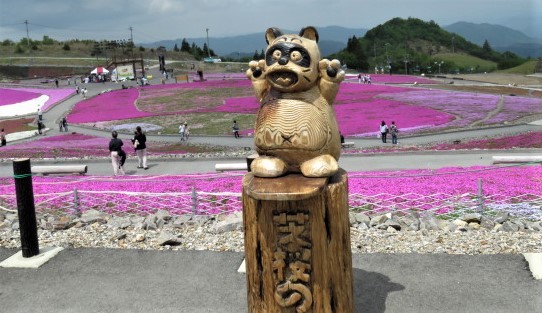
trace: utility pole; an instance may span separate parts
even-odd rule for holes
[[[26,27],[27,39],[27,44],[29,48],[30,46],[29,31],[28,24],[28,20],[25,20]]]
[[[133,31],[132,33],[133,29],[131,25],[129,28],[130,32],[130,39],[132,43],[133,41]]]
[[[211,57],[210,53],[209,40],[208,31],[209,33],[209,28],[206,28],[207,38],[207,50],[209,59]]]

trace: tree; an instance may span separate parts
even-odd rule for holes
[[[140,52],[144,52],[145,50],[146,49],[142,46],[140,46],[139,49]]]
[[[66,51],[72,50],[71,49],[68,43],[64,43],[63,47],[61,48]]]
[[[181,44],[181,48],[180,50],[184,52],[190,53],[191,52],[191,48],[189,44],[185,38],[184,37]]]
[[[493,51],[489,43],[486,38],[483,44],[482,48],[485,52],[490,53]]]
[[[252,60],[260,60],[260,58],[259,54],[257,50],[255,50]]]
[[[54,44],[54,40],[49,37],[50,36],[44,35],[42,40],[42,44],[45,45],[52,45]]]
[[[181,50],[179,49],[177,44],[175,44],[174,47],[174,49],[172,49],[176,52],[179,52]]]

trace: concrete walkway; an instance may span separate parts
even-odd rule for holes
[[[185,312],[190,313],[217,312],[232,313],[247,312],[245,275],[236,272],[243,258],[243,253],[200,251],[151,251],[108,249],[66,249],[37,270],[0,268],[0,306],[3,312],[15,313],[38,312],[44,313],[71,312],[161,312]],[[525,268],[525,262],[521,255],[477,255],[411,254],[353,254],[354,303],[357,311],[374,313],[467,312],[485,313],[542,312],[542,281],[533,280],[530,274]],[[0,261],[16,251],[0,248]]]

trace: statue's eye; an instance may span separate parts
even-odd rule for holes
[[[275,50],[272,55],[272,58],[275,60],[279,60],[281,58],[282,54],[280,50]]]
[[[291,52],[290,56],[290,60],[291,60],[295,62],[300,61],[302,58],[302,56],[300,52],[298,51],[294,51],[292,52]]]

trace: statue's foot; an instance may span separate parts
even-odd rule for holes
[[[328,177],[334,175],[338,171],[339,167],[336,159],[329,155],[322,155],[307,161],[301,164],[300,169],[303,175],[307,177]]]
[[[260,156],[252,161],[251,166],[251,170],[254,175],[258,177],[278,177],[286,173],[287,169],[287,166],[283,160],[277,158],[264,156]]]

